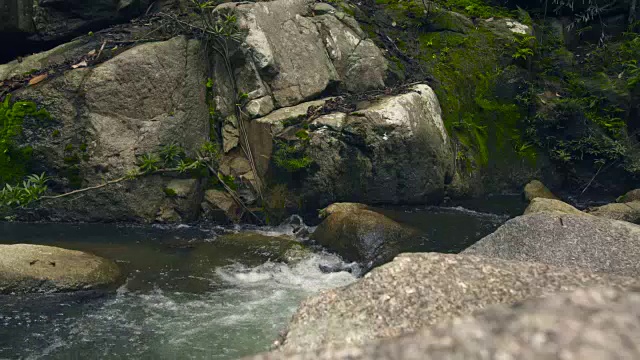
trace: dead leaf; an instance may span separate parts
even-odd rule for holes
[[[49,74],[45,73],[34,77],[29,80],[28,85],[35,85],[41,82],[47,78]]]
[[[87,55],[92,56],[96,54],[96,50],[94,49],[90,51],[90,53],[89,51]]]
[[[88,65],[86,61],[80,61],[82,62],[72,65],[72,68],[75,69],[82,67],[87,67]]]

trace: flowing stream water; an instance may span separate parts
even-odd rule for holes
[[[319,265],[336,265],[343,261],[337,256],[319,251],[303,260],[289,264],[274,261],[272,252],[260,247],[248,248],[218,241],[222,233],[237,232],[242,236],[279,236],[293,233],[290,226],[271,228],[214,228],[138,226],[96,224],[44,224],[0,223],[0,243],[36,243],[86,251],[115,260],[126,275],[126,282],[113,293],[99,297],[93,293],[69,295],[0,296],[0,359],[232,359],[267,350],[282,331],[302,300],[323,290],[346,285],[356,280],[356,274],[348,272],[322,273]],[[507,219],[508,215],[477,212],[458,208],[417,208],[401,207],[385,210],[386,215],[419,229],[422,235],[401,251],[427,251],[458,252],[492,231]]]

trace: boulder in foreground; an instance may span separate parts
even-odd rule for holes
[[[14,245],[0,245],[0,294],[64,292],[83,290],[92,290],[104,288],[116,283],[120,277],[120,271],[114,262],[88,253],[48,246],[21,244]]]
[[[496,306],[483,310],[475,315],[449,321],[397,338],[371,343],[361,347],[349,347],[338,349],[328,349],[286,356],[280,353],[273,353],[255,356],[252,360],[286,359],[290,360],[339,359],[397,359],[410,360],[467,359],[471,360],[492,359],[635,359],[640,358],[640,315],[640,292],[624,292],[609,288],[589,288],[528,300],[514,306]]]
[[[289,325],[289,330],[281,350],[287,352],[309,351],[327,347],[337,348],[348,345],[358,346],[375,339],[386,338],[408,333],[453,317],[470,314],[487,306],[500,303],[512,303],[559,291],[566,291],[589,286],[614,286],[625,288],[639,283],[637,279],[599,274],[576,268],[561,268],[535,263],[509,261],[484,257],[429,253],[400,254],[391,262],[373,270],[362,279],[346,287],[327,291],[302,303]]]

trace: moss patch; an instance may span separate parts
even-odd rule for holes
[[[18,181],[28,174],[33,150],[30,146],[22,146],[17,143],[17,140],[23,131],[23,124],[26,118],[33,118],[39,121],[50,120],[50,115],[45,109],[37,107],[36,103],[29,101],[12,101],[11,95],[7,95],[0,104],[0,184],[11,183]]]

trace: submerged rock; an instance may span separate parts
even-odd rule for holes
[[[256,232],[244,231],[245,232],[231,233],[222,235],[216,238],[216,246],[235,251],[245,252],[254,256],[258,256],[268,260],[290,263],[304,259],[313,252],[293,237],[285,236],[272,236],[261,234]]]
[[[551,199],[549,198],[537,197],[532,199],[528,207],[526,208],[524,213],[525,215],[540,212],[553,212],[573,214],[584,214],[583,212],[568,204],[559,200]]]
[[[292,360],[337,359],[402,359],[406,360],[439,359],[459,359],[482,360],[489,358],[554,360],[559,358],[574,359],[598,358],[603,359],[631,359],[640,358],[640,348],[637,341],[640,336],[640,294],[636,291],[622,291],[610,288],[587,288],[525,301],[512,306],[494,306],[480,311],[474,315],[448,321],[396,338],[374,342],[358,347],[333,348],[328,346],[315,352],[300,348],[301,353],[293,354],[271,353],[248,358],[255,360],[284,359]]]
[[[320,224],[312,235],[310,239],[338,254],[345,260],[362,263],[367,269],[389,262],[399,251],[399,246],[415,235],[415,231],[390,219],[383,215],[368,209],[360,207],[359,204],[334,204],[328,208],[330,212],[327,218]]]
[[[47,246],[22,244],[14,245],[0,245],[0,294],[22,293],[63,292],[100,289],[113,285],[119,280],[120,272],[115,263],[109,260],[83,252]]]
[[[525,198],[527,201],[531,201],[536,198],[544,198],[548,199],[559,200],[558,197],[553,194],[543,183],[538,180],[534,180],[525,185],[524,192]]]
[[[640,277],[640,226],[626,222],[606,219],[582,214],[541,212],[522,216],[509,220],[495,232],[482,239],[462,253],[472,255],[480,255],[520,261],[534,261],[557,266],[577,266],[596,272],[602,272],[620,275]]]
[[[640,201],[626,201],[622,203],[613,203],[589,209],[586,212],[592,215],[609,219],[625,221],[636,224],[640,224]]]
[[[330,290],[303,302],[289,324],[289,330],[281,350],[285,352],[311,351],[327,347],[336,348],[347,345],[361,345],[375,339],[391,337],[414,331],[452,317],[470,314],[489,305],[501,303],[512,303],[529,298],[587,286],[612,286],[624,288],[639,284],[637,279],[593,273],[577,268],[560,268],[538,263],[531,263],[473,256],[429,253],[400,254],[393,262],[375,269],[356,282],[346,287]]]

